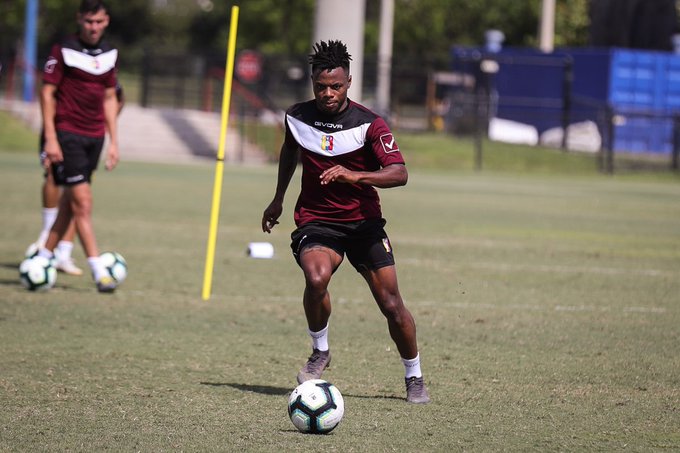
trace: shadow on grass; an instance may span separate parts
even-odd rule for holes
[[[18,276],[19,267],[21,262],[5,262],[0,264],[0,268],[8,269],[16,271],[17,279],[0,279],[0,286],[22,286]]]
[[[204,382],[200,382],[201,385],[216,387],[228,386],[240,391],[257,393],[267,395],[274,395],[278,396],[283,395],[287,395],[291,393],[292,389],[262,385],[254,385],[234,383]],[[389,399],[402,400],[405,398],[388,395],[362,395],[344,394],[343,392],[343,397],[348,398],[379,399]]]
[[[18,278],[14,279],[0,279],[0,286],[23,286]]]
[[[268,395],[285,395],[291,392],[289,389],[264,385],[255,385],[232,383],[203,382],[202,382],[199,383],[202,385],[216,387],[221,387],[226,386],[231,387],[238,390],[246,392],[250,392]]]

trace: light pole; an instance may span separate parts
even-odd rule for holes
[[[362,102],[362,88],[364,48],[365,0],[343,0],[339,2],[335,0],[316,0],[316,6],[313,42],[332,40],[342,40],[347,46],[348,51],[352,56],[351,69],[352,85],[349,91],[349,96],[353,101]]]
[[[552,52],[554,48],[555,11],[555,0],[542,0],[542,6],[540,27],[539,40],[539,46],[542,51],[548,53]]]
[[[376,110],[379,114],[385,117],[389,117],[390,111],[390,95],[393,42],[394,0],[381,0],[380,24],[377,69]]]

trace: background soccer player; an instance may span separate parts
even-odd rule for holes
[[[331,302],[328,286],[332,276],[346,255],[349,261],[365,279],[381,311],[386,318],[390,334],[400,353],[405,369],[407,400],[412,403],[426,403],[430,400],[422,377],[414,318],[405,306],[399,291],[392,247],[385,231],[378,194],[375,188],[387,188],[405,185],[408,177],[404,161],[393,135],[384,120],[363,106],[348,99],[347,92],[351,84],[349,69],[351,57],[342,41],[322,41],[314,45],[315,54],[310,55],[313,91],[315,99],[294,105],[285,114],[286,135],[281,149],[276,191],[273,199],[263,213],[262,230],[269,233],[282,213],[285,193],[300,158],[303,166],[302,184],[294,215],[297,228],[291,235],[293,254],[305,277],[303,304],[313,348],[312,354],[297,376],[298,382],[319,378],[331,360],[328,338],[328,323],[331,313]]]
[[[57,217],[59,201],[61,194],[61,189],[55,182],[51,169],[50,162],[44,150],[45,139],[43,130],[41,131],[40,140],[40,163],[44,170],[44,177],[41,189],[41,200],[42,228],[37,241],[31,244],[26,251],[26,256],[31,256],[44,246],[50,231]],[[73,243],[76,233],[75,223],[73,218],[65,233],[58,243],[54,251],[57,270],[76,276],[82,275],[82,271],[75,263],[72,257]],[[118,115],[124,106],[124,93],[120,83],[116,88],[116,93],[118,104]]]
[[[116,96],[116,78],[117,50],[108,45],[102,38],[109,23],[109,17],[105,4],[100,0],[82,0],[77,17],[78,33],[53,46],[44,69],[41,102],[45,142],[44,151],[50,163],[55,182],[63,187],[57,218],[39,255],[51,258],[58,242],[65,234],[71,219],[75,220],[77,231],[99,292],[111,292],[115,290],[116,284],[99,260],[99,254],[92,223],[92,193],[90,185],[92,172],[96,169],[107,130],[110,138],[105,167],[110,170],[116,166],[119,157],[118,150],[117,123],[118,102]]]

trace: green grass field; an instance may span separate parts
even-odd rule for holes
[[[0,451],[506,451],[678,451],[680,446],[680,186],[676,177],[612,177],[574,173],[569,175],[431,170],[413,166],[408,186],[380,192],[396,255],[401,291],[417,322],[423,367],[433,402],[423,407],[404,402],[403,369],[379,312],[361,278],[345,263],[331,284],[334,309],[331,325],[332,368],[324,375],[344,393],[346,412],[341,425],[328,436],[300,435],[287,418],[286,405],[297,371],[311,351],[301,304],[302,277],[287,249],[299,174],[291,185],[282,222],[269,237],[259,230],[261,214],[274,192],[276,167],[226,167],[211,301],[200,300],[214,171],[212,164],[183,166],[124,162],[113,172],[98,171],[95,183],[95,225],[101,250],[118,250],[129,262],[130,276],[114,295],[98,295],[90,278],[60,275],[56,287],[48,293],[30,293],[19,285],[17,268],[27,245],[37,237],[40,224],[39,197],[40,174],[34,152],[0,152],[0,218]],[[258,260],[246,257],[248,242],[269,241],[276,247],[273,260]],[[74,253],[79,264],[86,265],[80,248]]]

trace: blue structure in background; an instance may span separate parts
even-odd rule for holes
[[[37,28],[38,6],[38,0],[27,0],[25,11],[24,53],[24,58],[25,66],[23,85],[23,100],[28,102],[33,101],[35,89],[35,71],[37,63]]]
[[[622,50],[617,49],[610,54],[609,77],[609,85],[606,93],[607,99],[612,106],[615,113],[625,117],[625,121],[616,125],[613,146],[615,150],[627,150],[637,152],[649,151],[667,154],[673,151],[673,115],[680,113],[680,59],[677,55],[660,52],[645,52]]]
[[[565,113],[568,124],[588,120],[598,123],[604,146],[617,151],[644,152],[671,154],[674,144],[674,116],[680,114],[680,56],[669,52],[643,51],[613,48],[565,48],[546,55],[536,49],[506,47],[496,54],[486,54],[479,48],[454,47],[452,51],[452,70],[474,74],[478,80],[490,86],[497,101],[492,107],[494,116],[533,125],[541,133],[550,128],[565,126]],[[479,60],[486,58],[496,60],[499,68],[490,82],[479,72]],[[613,122],[613,130],[607,130]]]

